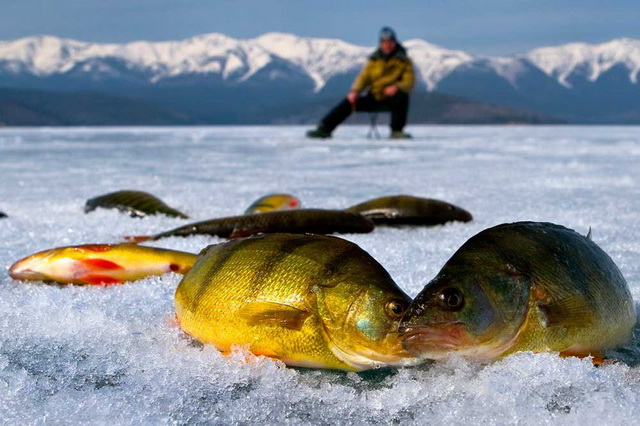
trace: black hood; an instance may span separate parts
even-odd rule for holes
[[[370,55],[369,59],[382,59],[387,60],[393,57],[396,57],[402,60],[408,60],[408,56],[406,50],[402,44],[397,43],[396,49],[391,53],[389,55],[385,55],[379,48],[374,52]]]

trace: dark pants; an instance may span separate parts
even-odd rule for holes
[[[355,105],[355,112],[370,112],[391,111],[391,121],[390,126],[392,131],[402,131],[406,124],[409,102],[409,95],[402,91],[398,91],[394,96],[378,101],[370,94],[357,98]],[[351,104],[346,98],[333,108],[322,120],[320,126],[322,129],[330,133],[340,124],[353,113],[354,110]]]

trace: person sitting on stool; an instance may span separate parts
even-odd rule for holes
[[[409,134],[402,132],[406,123],[409,103],[409,94],[415,83],[413,65],[406,52],[405,48],[397,41],[395,33],[391,28],[385,27],[381,29],[379,48],[370,56],[365,66],[354,82],[350,91],[346,98],[342,101],[327,114],[316,129],[307,132],[307,136],[311,138],[330,138],[334,129],[354,112],[366,112],[391,111],[391,129],[390,138],[394,139],[411,138]]]

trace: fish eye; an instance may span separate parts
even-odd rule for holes
[[[406,304],[403,301],[396,299],[388,301],[385,306],[385,310],[387,314],[391,317],[398,317],[402,316],[405,312],[407,308]]]
[[[446,288],[439,293],[438,298],[439,303],[442,308],[448,311],[457,311],[461,310],[464,305],[464,297],[462,293],[459,289],[453,288]]]

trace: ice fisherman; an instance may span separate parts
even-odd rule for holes
[[[398,42],[394,30],[389,27],[383,27],[380,32],[379,47],[369,58],[363,69],[355,80],[346,98],[333,108],[321,121],[317,128],[306,133],[309,138],[330,138],[334,129],[354,112],[368,112],[391,111],[391,126],[390,138],[395,139],[411,138],[411,136],[403,131],[406,124],[409,104],[409,94],[414,87],[415,77],[412,63],[404,47]]]

